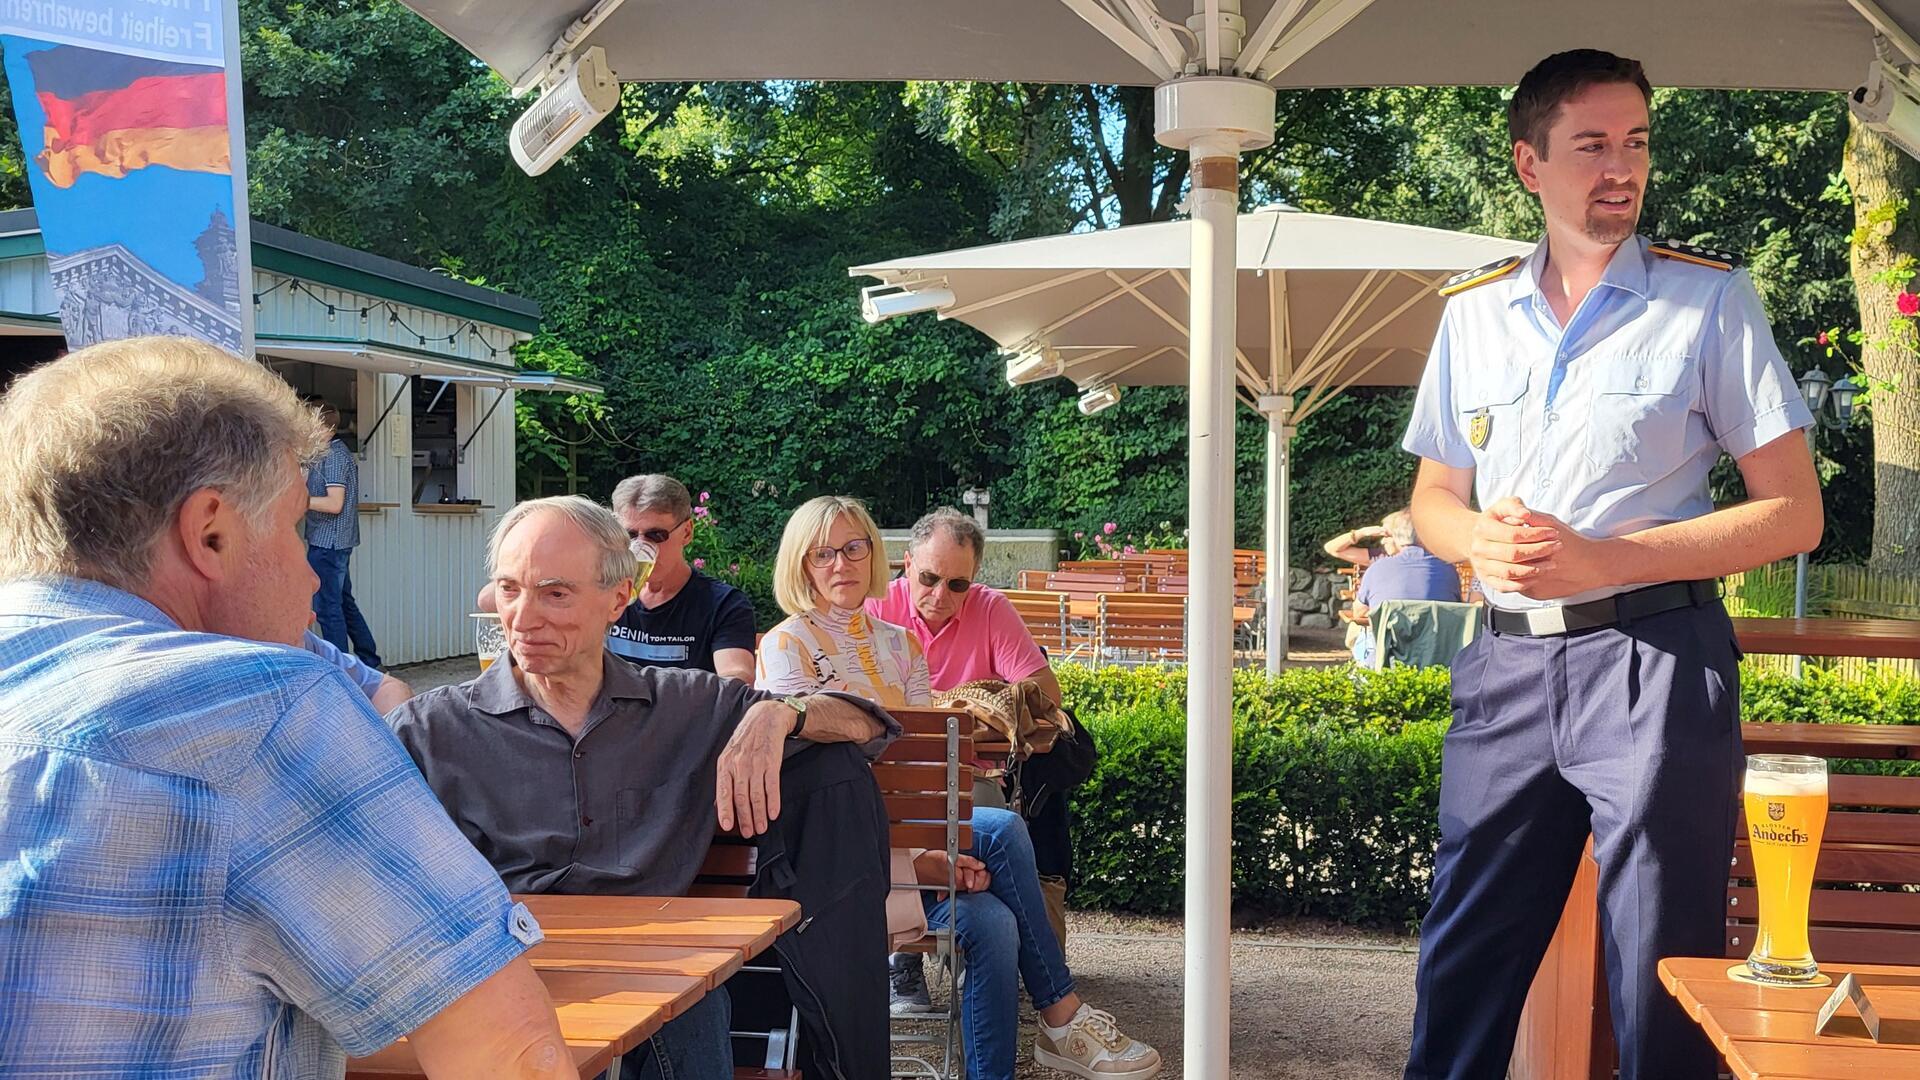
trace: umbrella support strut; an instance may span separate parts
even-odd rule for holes
[[[1294,403],[1290,394],[1261,395],[1257,407],[1268,423],[1266,473],[1265,533],[1267,550],[1267,572],[1264,583],[1265,615],[1265,663],[1268,674],[1278,674],[1286,658],[1289,642],[1290,614],[1288,609],[1289,585],[1289,541],[1290,460],[1291,440],[1295,432],[1291,422]]]

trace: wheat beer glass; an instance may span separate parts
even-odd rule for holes
[[[635,571],[632,578],[631,598],[637,600],[641,591],[653,571],[657,556],[656,548],[645,539],[635,538],[630,542],[629,549],[635,559]]]
[[[476,648],[480,669],[483,673],[506,653],[506,635],[499,615],[495,613],[474,613],[469,616],[474,620]]]
[[[1744,803],[1758,899],[1758,927],[1747,967],[1760,980],[1792,984],[1810,982],[1819,975],[1811,950],[1808,930],[1810,893],[1829,804],[1826,761],[1819,757],[1762,754],[1748,756],[1744,790]]]

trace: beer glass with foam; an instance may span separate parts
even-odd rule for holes
[[[1756,940],[1747,964],[1760,980],[1792,984],[1813,981],[1819,973],[1811,950],[1808,931],[1810,894],[1829,804],[1826,762],[1821,758],[1796,755],[1749,755],[1745,778],[1744,803],[1759,906]]]

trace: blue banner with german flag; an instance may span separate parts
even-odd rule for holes
[[[0,0],[0,42],[38,216],[69,346],[156,332],[197,337],[244,356],[251,349],[252,289],[245,192],[244,143],[236,50],[237,0]]]

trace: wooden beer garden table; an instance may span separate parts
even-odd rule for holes
[[[1920,1075],[1920,966],[1821,964],[1821,971],[1836,980],[1852,972],[1881,1018],[1881,1043],[1874,1043],[1852,1007],[1843,1005],[1824,1035],[1814,1035],[1815,1016],[1833,988],[1774,988],[1741,983],[1728,979],[1727,970],[1734,961],[1723,958],[1670,958],[1659,962],[1660,980],[1720,1050],[1736,1080],[1807,1078],[1814,1080],[1889,1080]]]
[[[583,1076],[607,1072],[609,1080],[619,1080],[619,1057],[639,1047],[668,1021],[679,1016],[800,920],[800,906],[790,901],[748,899],[539,895],[518,895],[544,929],[546,940],[525,953],[553,999],[562,1033]],[[349,1061],[347,1080],[424,1076],[404,1039],[370,1056]]]
[[[1608,1012],[1605,974],[1597,914],[1597,867],[1589,852],[1583,856],[1558,928],[1533,982],[1521,1022],[1509,1075],[1510,1080],[1604,1080],[1613,1076],[1615,1055]],[[1733,618],[1738,644],[1744,653],[1920,659],[1920,620]],[[1748,753],[1808,753],[1810,744],[1846,743],[1846,757],[1887,759],[1920,758],[1920,728],[1868,730],[1845,725],[1746,723],[1741,726]],[[1773,1073],[1768,1075],[1812,1076],[1857,1075],[1849,1073]],[[1887,1080],[1891,1075],[1881,1069],[1871,1080]],[[1719,977],[1723,980],[1730,960],[1721,962]]]

